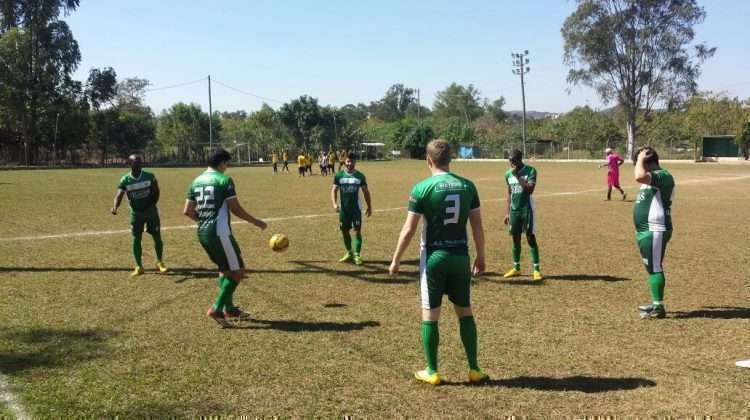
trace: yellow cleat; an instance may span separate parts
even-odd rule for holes
[[[489,375],[480,370],[478,370],[470,369],[468,376],[468,379],[470,383],[479,383],[487,381],[490,379]]]
[[[363,260],[360,255],[356,254],[355,254],[353,258],[354,264],[359,266],[363,265]]]
[[[509,278],[521,276],[521,272],[518,270],[514,268],[511,269],[502,276],[505,278]]]
[[[339,263],[343,263],[350,262],[353,260],[353,255],[350,253],[346,253],[342,258],[338,260]]]
[[[424,370],[418,371],[413,374],[416,380],[427,383],[433,385],[439,385],[441,382],[441,378],[437,372],[430,374],[426,369]]]
[[[159,272],[161,273],[165,273],[169,270],[168,269],[165,264],[161,261],[156,262],[156,266]]]
[[[532,280],[536,281],[540,281],[544,280],[544,278],[540,271],[534,271],[532,275]]]
[[[133,272],[131,272],[130,277],[133,278],[134,278],[143,274],[144,274],[144,270],[143,267],[139,266],[136,266]]]

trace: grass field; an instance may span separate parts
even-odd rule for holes
[[[200,169],[156,169],[162,192],[160,209],[169,275],[154,274],[151,239],[144,235],[144,262],[151,271],[134,281],[128,277],[132,264],[127,212],[110,216],[111,200],[122,170],[13,171],[0,173],[0,371],[25,409],[34,417],[104,417],[232,415],[302,417],[495,417],[509,415],[530,417],[617,415],[625,416],[708,415],[718,418],[749,417],[750,371],[734,367],[735,360],[750,358],[750,261],[749,250],[750,166],[671,165],[678,185],[673,208],[675,232],[665,257],[667,320],[638,320],[636,305],[649,302],[647,280],[633,239],[632,202],[603,201],[605,172],[594,165],[538,163],[538,237],[546,281],[533,285],[527,277],[505,282],[500,274],[509,267],[510,241],[502,226],[505,163],[456,163],[453,171],[473,179],[479,188],[488,242],[488,273],[475,281],[473,296],[479,332],[479,362],[494,379],[483,387],[465,385],[466,366],[454,315],[446,310],[441,321],[440,371],[448,384],[435,388],[413,382],[411,372],[424,367],[420,340],[416,243],[411,248],[401,275],[393,279],[386,274],[411,185],[428,175],[423,161],[363,164],[378,212],[364,222],[364,267],[336,264],[343,251],[336,216],[329,207],[330,177],[272,176],[269,168],[230,168],[244,206],[257,216],[273,219],[264,233],[247,224],[233,225],[251,273],[234,296],[257,319],[240,329],[219,329],[204,313],[216,295],[215,272],[181,213],[187,186]],[[275,232],[287,233],[292,244],[287,253],[271,253],[265,242]],[[623,167],[624,186],[632,197],[636,189],[629,164]],[[49,235],[102,231],[112,233],[45,238]],[[527,246],[523,246],[523,272],[531,272]]]

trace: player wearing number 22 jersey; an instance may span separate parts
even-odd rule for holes
[[[230,154],[223,150],[217,150],[209,160],[209,168],[192,182],[188,190],[184,214],[198,223],[197,234],[199,242],[213,263],[217,265],[220,276],[218,282],[220,291],[213,306],[209,308],[207,315],[223,327],[229,326],[228,320],[240,320],[249,318],[249,314],[233,304],[233,294],[236,288],[245,275],[245,265],[241,255],[240,248],[232,234],[230,213],[262,229],[266,229],[266,224],[245,211],[239,203],[233,180],[224,173],[231,158]]]
[[[443,295],[448,295],[449,300],[454,304],[456,313],[459,319],[460,333],[468,361],[470,382],[479,382],[487,380],[488,376],[480,370],[477,361],[477,331],[471,305],[471,274],[479,275],[485,269],[484,240],[480,209],[480,202],[476,187],[471,181],[450,172],[451,153],[449,143],[444,140],[434,140],[427,145],[427,162],[433,176],[415,185],[410,195],[407,219],[401,232],[390,270],[391,274],[398,273],[401,259],[420,221],[423,220],[420,262],[420,275],[422,318],[422,336],[427,368],[414,374],[419,381],[435,385],[441,382],[438,372],[438,344],[439,340],[438,323]],[[478,255],[472,269],[469,257],[466,227],[470,220]]]
[[[659,166],[659,158],[656,150],[650,147],[641,147],[635,155],[635,180],[642,185],[638,193],[634,209],[634,221],[636,232],[636,239],[642,260],[649,275],[649,282],[653,303],[639,306],[640,318],[666,318],[666,312],[664,302],[665,277],[662,266],[667,245],[672,235],[672,229],[671,207],[675,184],[674,179],[670,173]]]

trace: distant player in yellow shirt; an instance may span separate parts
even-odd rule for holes
[[[338,158],[339,164],[338,170],[339,172],[341,171],[343,166],[345,163],[347,156],[347,152],[343,150],[339,152],[339,160]]]
[[[288,173],[289,171],[288,163],[289,157],[288,152],[289,151],[285,150],[283,152],[283,163],[282,172],[285,171]]]
[[[335,175],[335,164],[337,160],[337,152],[336,152],[332,149],[331,149],[328,154],[328,171],[331,175]]]
[[[276,175],[278,171],[278,155],[276,151],[275,151],[273,152],[272,153],[272,163],[273,171],[274,175]]]
[[[300,153],[297,158],[299,176],[303,177],[305,176],[306,168],[306,161],[304,153]]]
[[[305,167],[307,172],[312,176],[312,166],[313,160],[309,153],[305,153],[304,155],[305,161]]]

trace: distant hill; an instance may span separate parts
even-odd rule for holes
[[[559,115],[559,113],[544,112],[536,111],[527,111],[526,114],[528,119],[540,119],[553,118]],[[523,111],[519,110],[514,110],[512,111],[507,111],[507,113],[512,119],[518,118],[518,119],[522,118]]]

